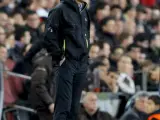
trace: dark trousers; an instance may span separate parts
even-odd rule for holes
[[[84,62],[78,62],[73,60],[69,60],[67,59],[60,67],[58,71],[57,78],[56,77],[57,83],[57,92],[56,96],[54,120],[77,120],[78,111],[80,106],[80,102],[81,94],[84,84],[86,80],[86,76],[88,67],[88,63],[87,60]]]
[[[53,120],[53,114],[50,113],[46,111],[37,111],[37,114],[39,118],[39,120]]]

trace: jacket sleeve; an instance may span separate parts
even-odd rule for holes
[[[41,100],[48,106],[52,103],[54,103],[54,101],[48,92],[48,91],[45,84],[46,82],[47,76],[48,78],[47,70],[43,67],[37,67],[32,75],[32,86],[34,86],[36,91],[35,91],[37,95],[38,97],[39,95],[40,100]]]
[[[57,9],[52,10],[49,14],[48,19],[46,25],[44,39],[44,46],[47,50],[52,55],[53,59],[58,60],[58,61],[62,59],[61,58],[62,53],[61,49],[59,45],[60,41],[59,36],[61,28],[62,20],[61,10],[57,8]]]

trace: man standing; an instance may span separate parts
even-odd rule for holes
[[[44,39],[44,41],[38,44],[33,46],[27,55],[28,56],[32,56],[38,51],[42,48],[46,48],[49,54],[50,53],[51,54],[53,63],[53,67],[58,65],[61,60],[63,56],[65,56],[65,60],[59,68],[56,78],[57,82],[57,91],[55,103],[54,120],[77,120],[77,115],[81,94],[82,89],[86,78],[86,75],[88,67],[88,61],[89,43],[90,45],[89,39],[89,35],[90,23],[89,16],[87,10],[87,3],[83,0],[64,0],[52,10],[50,11],[48,19],[46,25],[46,29]]]

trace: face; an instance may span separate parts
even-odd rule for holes
[[[160,48],[160,34],[156,35],[154,40],[151,41],[151,47],[153,47]]]
[[[125,0],[119,0],[119,3],[122,9],[125,9],[127,5],[127,1]]]
[[[136,109],[142,112],[145,112],[146,113],[147,106],[148,98],[146,97],[142,97],[138,98],[135,102],[135,105]]]
[[[139,61],[139,60],[141,56],[141,52],[140,48],[132,48],[132,49],[129,53],[130,57],[134,60]]]
[[[27,19],[27,25],[32,28],[35,29],[37,29],[39,26],[40,22],[39,18],[37,14],[32,14],[34,15],[29,15]]]
[[[8,48],[13,48],[15,45],[15,37],[12,33],[12,35],[8,36],[6,43],[7,48],[10,49]]]
[[[136,29],[136,23],[134,21],[128,20],[130,21],[126,21],[124,25],[124,32],[126,32],[132,35],[135,35]]]
[[[1,26],[0,29],[0,43],[4,44],[5,42],[6,35],[5,31]]]
[[[137,19],[141,21],[147,20],[146,19],[146,14],[141,12],[137,13]]]
[[[130,57],[126,56],[122,56],[118,62],[118,70],[123,73],[127,73],[127,74],[131,75],[133,71],[132,59]]]
[[[154,81],[158,81],[156,82],[160,81],[160,67],[157,67],[155,70],[151,71],[151,79]]]
[[[108,83],[111,84],[113,83],[116,84],[118,77],[119,77],[117,73],[113,72],[109,72],[107,76]]]
[[[5,62],[7,58],[7,49],[4,47],[0,47],[0,61]]]
[[[140,2],[139,0],[131,0],[131,4],[136,7]]]
[[[97,101],[98,99],[96,95],[95,94],[91,94],[89,95],[88,95],[86,100],[84,104],[85,109],[89,112],[91,113],[95,113],[96,112],[98,108],[97,105]]]
[[[108,59],[106,58],[102,61],[105,66],[106,69],[107,67],[107,71],[110,67],[110,63]]]
[[[8,18],[7,14],[4,13],[0,13],[0,24],[1,26],[5,26],[7,24],[8,20]]]
[[[144,40],[146,41],[140,42],[139,41],[138,45],[144,48],[148,48],[149,47],[149,43],[148,40]]]
[[[103,30],[104,32],[108,32],[114,34],[115,34],[115,29],[116,25],[115,20],[110,20],[104,25]]]
[[[96,17],[98,21],[100,21],[106,17],[110,15],[110,6],[107,5],[103,8],[105,9],[101,9],[96,12]]]
[[[107,58],[109,57],[110,53],[110,45],[106,43],[104,43],[104,47],[101,51],[100,49],[99,55],[104,56]]]
[[[97,45],[93,45],[93,47],[92,45],[89,53],[90,58],[94,58],[98,57],[99,47]]]
[[[134,9],[132,9],[128,11],[128,15],[131,19],[135,19],[136,15],[137,14],[136,9],[132,8]]]
[[[160,109],[160,106],[155,104],[152,100],[149,99],[147,103],[147,113],[150,114]]]
[[[15,14],[13,18],[15,22],[15,24],[20,25],[24,25],[24,23],[25,25],[24,20],[21,14]]]
[[[113,9],[111,12],[111,15],[117,19],[121,19],[120,18],[122,14],[122,13],[121,9],[115,8],[117,9]]]
[[[31,39],[31,36],[29,31],[27,31],[24,33],[23,42],[25,44],[29,44]]]

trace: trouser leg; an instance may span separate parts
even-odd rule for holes
[[[65,61],[59,69],[57,77],[57,90],[55,106],[55,111],[54,120],[66,120],[71,108],[72,96],[72,86],[73,78],[75,71],[75,70],[74,66],[70,64],[71,63]]]
[[[81,66],[74,76],[73,81],[72,96],[72,101],[70,114],[68,115],[67,120],[78,120],[78,116],[80,107],[80,101],[82,90],[86,81],[87,69],[88,65],[86,64],[81,64],[83,65],[79,65]]]

